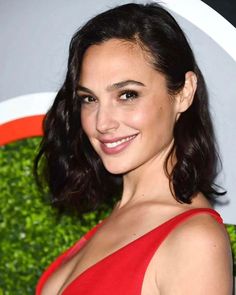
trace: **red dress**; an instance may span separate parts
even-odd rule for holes
[[[218,213],[215,210],[206,208],[197,208],[182,213],[174,217],[140,237],[119,249],[96,263],[83,272],[66,287],[62,294],[65,295],[82,295],[86,294],[91,295],[121,295],[125,294],[140,295],[145,272],[150,261],[160,245],[170,232],[177,226],[191,216],[202,213],[209,214],[213,216],[219,223],[223,223],[222,219]],[[91,237],[96,231],[99,226],[99,223],[74,245],[56,259],[46,270],[41,277],[36,288],[36,295],[40,295],[43,286],[51,274],[59,267],[61,263],[68,259],[80,250],[80,249]]]

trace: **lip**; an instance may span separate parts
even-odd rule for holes
[[[100,144],[102,151],[106,154],[116,154],[122,151],[127,147],[129,146],[132,141],[136,138],[138,134],[135,134],[127,136],[114,138],[112,139],[100,139]],[[116,142],[117,144],[117,145],[115,144]],[[120,140],[120,144],[119,142]]]

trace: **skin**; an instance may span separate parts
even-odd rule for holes
[[[122,40],[111,39],[99,45],[91,46],[86,52],[83,60],[79,84],[78,94],[82,101],[81,118],[82,126],[92,145],[102,160],[106,169],[112,173],[123,174],[124,188],[122,196],[112,212],[96,233],[77,254],[64,264],[49,278],[44,287],[42,294],[59,295],[77,276],[103,258],[116,251],[174,216],[193,208],[209,208],[210,204],[200,192],[193,200],[192,204],[180,204],[173,197],[170,191],[169,182],[165,174],[163,167],[166,156],[173,143],[173,128],[181,113],[188,109],[192,102],[196,88],[196,75],[191,72],[186,73],[184,89],[174,97],[169,95],[164,76],[153,69],[150,59],[147,54],[136,44],[129,43]],[[232,270],[230,246],[225,230],[213,217],[205,214],[200,214],[189,219],[174,230],[165,240],[154,255],[146,271],[142,288],[142,295],[178,295],[182,294],[201,295],[232,295]],[[136,135],[126,144],[118,152],[103,146],[104,142],[108,145],[118,138],[125,138]]]

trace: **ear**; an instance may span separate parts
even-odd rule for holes
[[[177,113],[179,114],[185,112],[191,105],[193,101],[194,96],[197,86],[197,78],[195,73],[191,71],[190,71],[185,74],[185,83],[181,91],[177,94],[175,98],[177,103]]]

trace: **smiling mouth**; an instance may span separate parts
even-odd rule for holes
[[[103,144],[108,148],[114,148],[126,142],[130,141],[137,136],[135,135],[131,136],[130,136],[114,142],[105,142],[107,143],[103,142]]]

